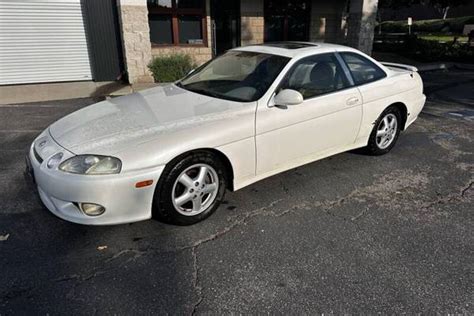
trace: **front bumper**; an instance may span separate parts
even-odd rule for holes
[[[163,170],[164,166],[131,172],[124,172],[112,175],[78,175],[62,172],[56,168],[50,169],[45,165],[49,157],[45,157],[41,163],[34,154],[34,145],[32,145],[28,154],[29,166],[38,190],[39,195],[43,203],[51,212],[62,219],[76,223],[90,225],[107,225],[120,224],[145,220],[151,218],[152,201],[157,182]],[[106,210],[101,216],[88,216],[79,209],[76,203],[93,203],[102,205]],[[146,180],[153,180],[153,185],[141,188],[135,188],[136,183]],[[53,146],[57,146],[56,150],[66,151],[58,145],[51,138],[47,141]],[[71,153],[66,153],[63,161],[71,156]],[[58,151],[53,150],[51,156]]]

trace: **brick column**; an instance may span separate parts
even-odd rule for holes
[[[241,46],[247,45],[258,44],[263,43],[264,39],[264,0],[241,0]]]
[[[117,0],[118,4],[122,36],[125,64],[128,75],[129,82],[132,84],[137,83],[146,83],[153,82],[153,78],[147,67],[152,58],[150,37],[149,32],[147,0]]]
[[[373,45],[374,32],[378,2],[378,0],[351,0],[348,22],[348,28],[347,39],[348,45],[358,49],[368,54],[371,54]]]

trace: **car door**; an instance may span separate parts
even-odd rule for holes
[[[393,85],[397,82],[388,78],[386,72],[375,63],[365,56],[355,52],[343,51],[338,53],[349,70],[355,84],[361,93],[363,101],[363,112],[364,114],[359,134],[359,139],[368,139],[373,128],[373,124],[388,105],[394,102],[392,96],[398,93],[398,87]],[[399,82],[397,85],[400,86]]]
[[[359,130],[362,114],[362,99],[358,89],[353,86],[352,79],[348,77],[337,56],[331,53],[306,57],[296,62],[287,73],[276,92],[286,89],[292,89],[300,92],[305,100],[299,105],[285,107],[271,106],[272,99],[269,104],[258,104],[256,123],[257,175],[290,168],[309,161],[352,144],[355,140]]]

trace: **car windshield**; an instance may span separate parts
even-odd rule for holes
[[[288,62],[290,58],[268,54],[252,52],[230,51],[202,66],[179,82],[177,85],[190,91],[218,98],[236,101],[249,102],[258,100],[265,93],[281,71]]]

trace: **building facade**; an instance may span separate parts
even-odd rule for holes
[[[179,53],[190,54],[198,65],[233,47],[277,41],[320,41],[344,44],[355,47],[367,53],[371,53],[377,5],[377,0],[336,0],[330,1],[316,0],[149,0],[119,0],[126,64],[130,82],[146,82],[152,80],[146,66],[152,57]]]
[[[104,82],[125,78],[131,83],[147,83],[153,80],[147,66],[153,57],[180,53],[189,54],[198,65],[233,47],[277,41],[320,41],[345,44],[355,47],[367,53],[371,52],[374,26],[378,0],[152,0],[0,0],[0,85],[30,84],[48,82],[68,82],[81,81]]]

